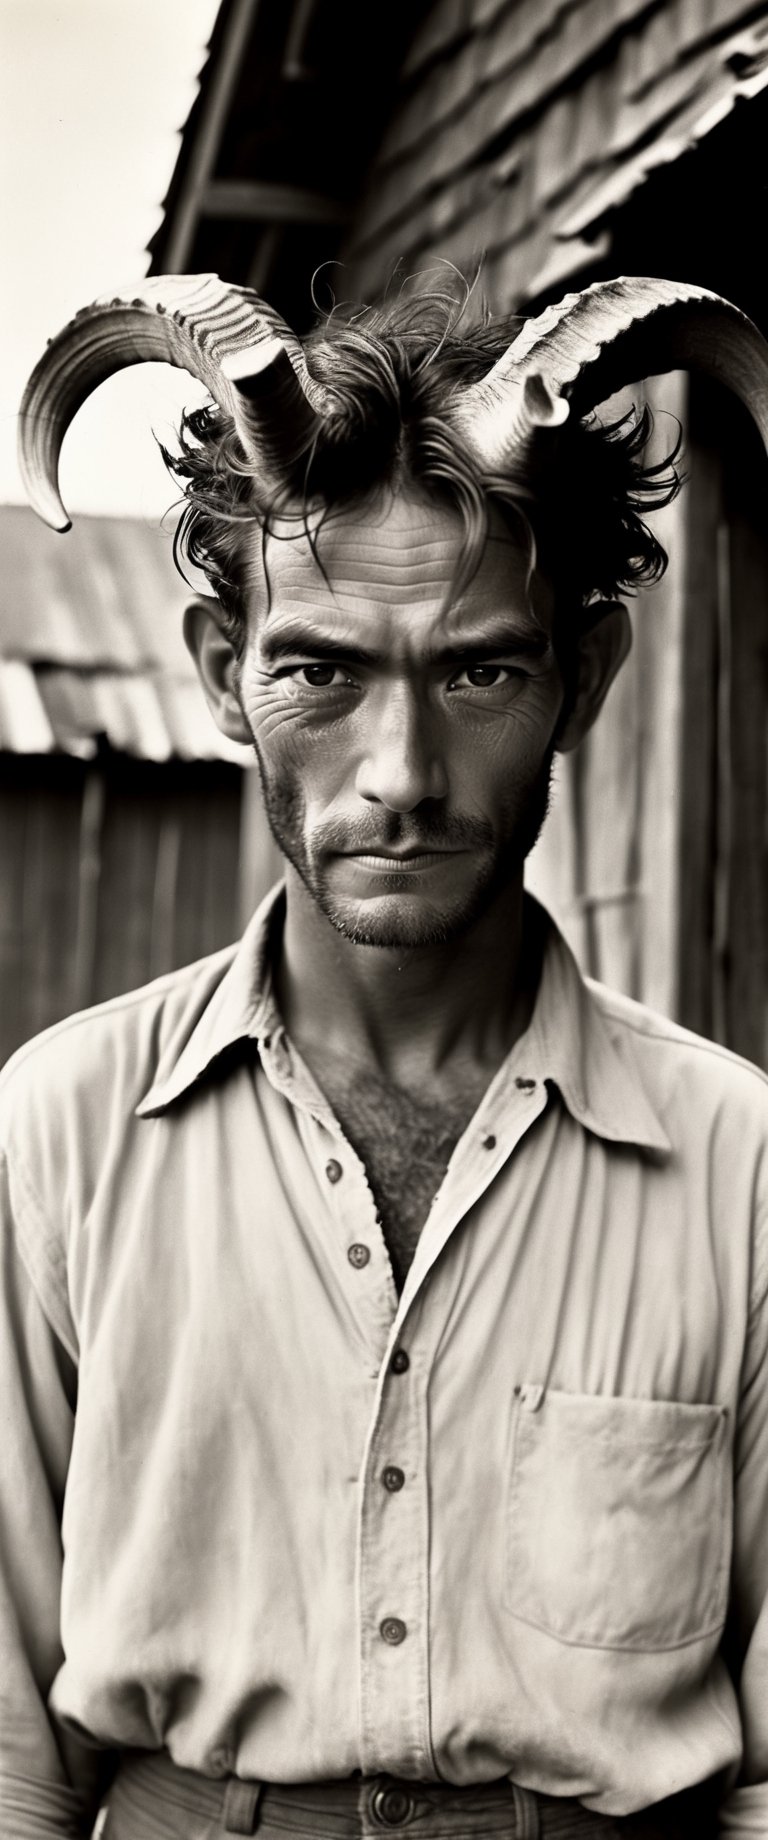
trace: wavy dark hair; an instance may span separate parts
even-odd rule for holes
[[[469,287],[462,301],[443,291],[400,297],[375,307],[336,309],[304,340],[311,375],[332,387],[335,412],[324,418],[307,451],[299,455],[267,510],[256,505],[252,473],[231,419],[213,405],[184,416],[176,455],[162,450],[170,472],[183,488],[183,508],[175,539],[175,558],[183,573],[187,563],[203,570],[225,613],[227,633],[239,657],[244,644],[253,530],[260,527],[265,539],[278,515],[308,535],[321,568],[321,525],[327,517],[373,498],[385,486],[410,486],[459,514],[464,530],[453,591],[467,585],[482,555],[492,505],[518,529],[521,510],[534,530],[539,563],[555,589],[556,644],[562,657],[576,640],[591,601],[629,594],[661,577],[668,558],[644,518],[669,503],[679,490],[680,434],[666,459],[648,464],[646,454],[653,423],[647,406],[605,426],[594,417],[565,423],[531,496],[515,479],[481,473],[446,414],[456,389],[477,382],[506,350],[524,321],[483,315],[482,324],[466,324]]]

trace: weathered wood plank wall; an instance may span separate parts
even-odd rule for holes
[[[89,764],[59,757],[23,758],[0,755],[0,900],[0,1063],[25,1039],[75,1009],[131,988],[232,941],[239,931],[241,770],[222,763],[153,765],[111,755]]]
[[[575,753],[559,758],[551,813],[529,867],[529,885],[552,907],[587,973],[671,1014],[679,1008],[678,941],[680,922],[680,860],[681,788],[678,762],[683,691],[681,674],[685,612],[685,547],[681,536],[679,504],[655,516],[654,527],[671,560],[666,575],[656,587],[629,600],[633,632],[633,650],[611,689],[595,727]],[[652,387],[650,402],[684,421],[687,380],[678,375]],[[635,390],[613,400],[606,411],[610,419],[642,394]],[[659,417],[659,444],[671,445],[670,423]]]
[[[716,387],[696,379],[691,390],[688,493],[684,503],[687,568],[684,649],[684,705],[680,728],[681,816],[681,888],[679,1012],[683,1020],[768,1066],[768,529],[765,516],[766,466],[759,439],[746,413]]]

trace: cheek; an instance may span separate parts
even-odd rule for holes
[[[240,684],[241,704],[256,742],[264,750],[300,755],[306,749],[311,749],[318,732],[318,724],[311,711],[293,695],[283,679],[277,682],[259,673],[248,674],[244,672]]]
[[[250,678],[244,675],[241,680],[240,693],[241,704],[255,740],[262,747],[290,745],[301,726],[300,718],[280,687],[267,680]]]
[[[490,824],[499,837],[510,838],[526,823],[526,814],[537,813],[536,822],[540,823],[540,809],[550,777],[560,699],[548,686],[535,686],[506,710],[489,713],[480,719],[475,711],[460,723],[463,738],[452,754],[452,802],[456,810]]]
[[[322,711],[291,700],[282,688],[263,680],[241,685],[241,699],[264,774],[274,786],[300,783],[302,805],[309,810],[315,802],[323,806],[342,789],[352,771],[355,754],[354,724],[348,715],[331,717],[327,708]]]
[[[516,783],[523,786],[536,778],[542,763],[551,753],[562,703],[562,696],[558,686],[543,681],[530,683],[511,704],[482,709],[466,706],[455,723],[455,734],[462,737],[454,755],[461,756],[464,770],[471,776],[500,777],[508,787]]]

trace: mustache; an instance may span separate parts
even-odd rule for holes
[[[342,819],[331,820],[319,826],[315,834],[314,843],[328,853],[369,853],[381,850],[417,851],[482,849],[494,845],[494,833],[491,825],[481,820],[441,813],[415,815],[394,813],[380,813],[374,824],[356,819],[346,822]]]

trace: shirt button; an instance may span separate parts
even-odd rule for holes
[[[232,1767],[232,1754],[227,1747],[218,1747],[210,1754],[210,1765],[213,1772],[217,1777],[229,1773]]]
[[[483,1147],[490,1151],[496,1147],[497,1140],[495,1134],[489,1133],[482,1139]]]
[[[335,1159],[330,1159],[326,1165],[325,1169],[326,1177],[334,1185],[341,1179],[343,1172],[341,1164]]]
[[[532,1091],[536,1085],[535,1079],[518,1076],[515,1080],[515,1084],[518,1089],[526,1091]]]
[[[367,1265],[371,1256],[369,1248],[363,1244],[359,1243],[354,1243],[349,1246],[347,1256],[350,1263],[355,1269],[361,1269]]]
[[[392,1372],[399,1375],[407,1371],[410,1365],[409,1357],[406,1351],[401,1348],[397,1348],[393,1354],[390,1364],[390,1368]]]
[[[401,1644],[405,1639],[407,1633],[406,1624],[398,1617],[385,1617],[380,1625],[380,1633],[384,1641],[390,1645],[396,1646]]]
[[[401,1468],[393,1465],[387,1465],[382,1472],[381,1480],[385,1488],[390,1492],[398,1492],[405,1484],[405,1475]]]

